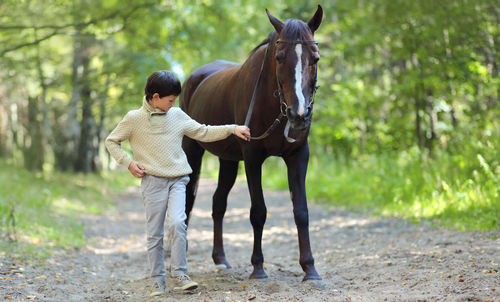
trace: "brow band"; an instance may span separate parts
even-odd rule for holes
[[[276,44],[282,43],[297,44],[313,44],[318,45],[318,42],[317,42],[313,40],[278,40],[277,39]]]

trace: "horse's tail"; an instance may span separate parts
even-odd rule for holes
[[[181,109],[187,113],[188,111],[190,101],[191,97],[196,89],[196,88],[199,83],[195,83],[191,74],[185,81],[182,85],[182,88],[181,93],[179,97],[179,104]]]

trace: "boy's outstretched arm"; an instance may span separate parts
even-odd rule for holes
[[[190,117],[184,112],[180,111],[181,116],[179,118],[182,122],[184,126],[184,135],[196,140],[204,142],[212,142],[224,139],[233,134],[246,141],[249,141],[250,131],[247,126],[242,126],[233,124],[221,125],[207,125],[198,123],[198,122]]]

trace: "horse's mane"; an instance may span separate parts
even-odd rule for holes
[[[268,35],[269,36],[265,39],[259,44],[250,52],[249,56],[251,56],[262,46],[269,43],[269,42],[273,40],[273,39],[277,32],[273,31]]]
[[[307,23],[301,20],[293,19],[288,19],[285,23],[283,28],[281,32],[281,37],[286,40],[307,40],[311,38],[311,31]]]

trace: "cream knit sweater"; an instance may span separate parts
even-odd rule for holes
[[[208,142],[224,139],[234,133],[236,125],[209,126],[201,124],[192,119],[181,109],[177,107],[170,108],[166,113],[160,109],[154,108],[144,98],[142,108],[135,110],[129,111],[123,119],[106,139],[105,144],[112,157],[120,164],[128,167],[133,160],[121,148],[121,142],[128,139],[130,143],[135,159],[145,168],[145,173],[161,177],[177,177],[190,174],[192,170],[188,163],[187,158],[182,148],[182,139],[184,135],[199,141]]]

